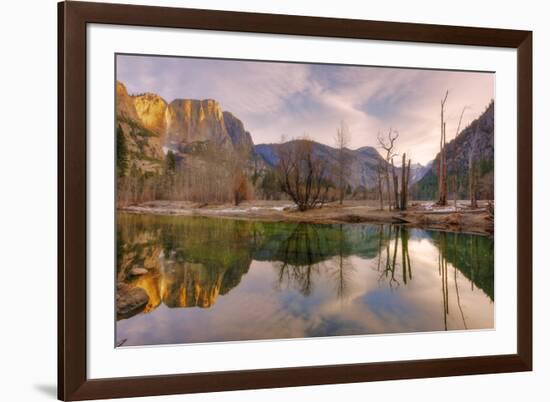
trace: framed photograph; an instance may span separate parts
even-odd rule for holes
[[[59,207],[58,396],[62,401],[521,371],[532,370],[532,32],[525,31],[96,3],[59,2]]]

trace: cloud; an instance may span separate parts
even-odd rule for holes
[[[385,132],[391,127],[399,131],[398,152],[408,152],[416,162],[428,163],[438,151],[440,124],[440,101],[448,89],[449,95],[446,107],[447,133],[448,139],[454,136],[462,108],[466,106],[462,127],[480,115],[494,96],[494,75],[489,73],[327,65],[166,57],[134,56],[119,55],[117,59],[117,79],[123,81],[131,93],[155,92],[169,101],[178,98],[213,98],[220,102],[224,110],[230,111],[242,120],[252,135],[255,143],[278,142],[283,135],[287,138],[297,137],[305,133],[314,140],[331,145],[339,122],[345,120],[352,134],[350,149],[365,146],[377,146],[376,138],[378,131]]]

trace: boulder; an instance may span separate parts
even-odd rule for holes
[[[137,314],[143,310],[149,301],[149,297],[147,293],[144,289],[138,287],[132,288],[126,284],[120,282],[117,286],[116,302],[117,312],[117,317],[118,319],[130,317]]]
[[[136,276],[143,275],[148,273],[148,270],[142,267],[135,267],[130,270],[131,275]]]

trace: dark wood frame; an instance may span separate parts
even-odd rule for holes
[[[219,11],[80,2],[58,3],[58,399],[75,400],[279,387],[475,374],[526,371],[532,370],[532,32],[525,31],[433,25]],[[304,367],[104,379],[88,379],[86,371],[86,269],[87,265],[86,200],[86,27],[88,23],[111,24],[315,36],[499,47],[517,49],[518,102],[517,107],[518,205],[517,326],[517,354],[506,355]]]

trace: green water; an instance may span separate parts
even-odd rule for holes
[[[149,297],[148,305],[116,323],[116,344],[123,346],[327,336],[373,334],[493,328],[494,301],[493,256],[493,241],[488,237],[413,229],[393,225],[276,223],[197,217],[154,216],[119,214],[117,221],[117,280],[145,290]],[[132,275],[131,270],[137,267],[148,269],[145,275]]]

